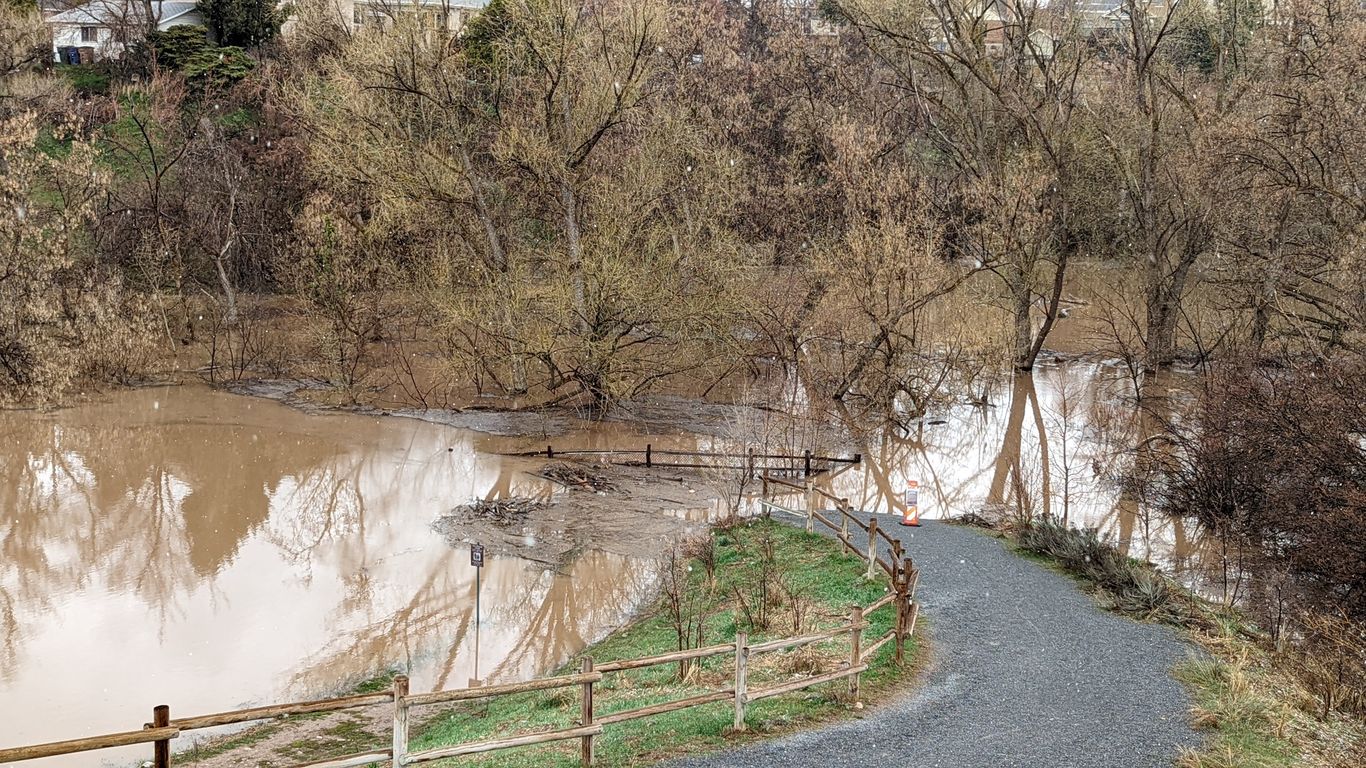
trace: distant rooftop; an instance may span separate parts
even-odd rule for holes
[[[94,26],[128,22],[142,19],[145,12],[144,3],[139,0],[92,0],[92,1],[57,14],[48,19],[48,23]],[[165,22],[186,14],[195,9],[198,3],[193,0],[153,0],[151,3],[152,11],[158,21]]]

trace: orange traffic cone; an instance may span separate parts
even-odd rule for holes
[[[905,505],[901,525],[908,526],[920,526],[919,518],[918,499],[918,481],[911,480],[905,494]]]

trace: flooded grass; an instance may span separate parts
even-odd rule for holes
[[[194,763],[218,757],[222,755],[248,749],[265,741],[286,727],[286,723],[282,721],[262,724],[233,735],[211,739],[202,743],[196,743],[183,753],[176,754],[176,761]]]
[[[802,602],[794,612],[790,603],[775,606],[769,630],[750,634],[755,639],[793,634],[794,615],[804,613],[806,622],[801,631],[843,623],[852,604],[866,605],[885,594],[886,580],[864,581],[862,561],[841,553],[839,543],[767,520],[717,533],[715,581],[709,579],[701,560],[693,560],[687,586],[707,614],[703,645],[729,642],[745,626],[734,596],[756,588],[758,552],[771,544],[788,599],[797,594]],[[610,726],[596,740],[599,766],[635,765],[676,754],[718,748],[855,711],[843,681],[753,703],[749,708],[746,733],[732,733],[733,704],[722,702]],[[415,732],[414,750],[568,727],[580,716],[577,690],[502,697],[459,707],[425,718]],[[734,661],[727,656],[706,660],[681,681],[676,664],[613,674],[595,687],[596,717],[730,687]],[[677,649],[677,637],[662,603],[636,622],[584,652],[598,662],[660,654]],[[752,687],[834,668],[848,657],[847,641],[843,639],[794,651],[755,655],[751,660],[749,679]],[[508,768],[578,765],[577,741],[462,758],[460,763]],[[909,674],[893,662],[891,645],[881,649],[862,679],[862,700],[875,699]],[[865,638],[876,638],[891,628],[895,612],[889,605],[871,615]],[[577,661],[572,661],[560,671],[577,670]]]

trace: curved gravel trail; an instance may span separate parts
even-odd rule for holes
[[[1170,768],[1183,745],[1196,746],[1200,740],[1187,724],[1189,700],[1183,688],[1168,675],[1172,665],[1186,657],[1191,649],[1169,628],[1135,622],[1103,611],[1069,579],[1010,553],[999,540],[972,529],[930,520],[918,528],[904,528],[885,516],[878,521],[894,530],[922,571],[917,595],[928,623],[932,659],[915,691],[869,710],[860,718],[734,749],[671,763],[677,766],[773,766],[925,768]]]

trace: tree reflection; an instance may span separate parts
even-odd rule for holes
[[[1099,528],[1125,551],[1181,569],[1191,565],[1198,545],[1177,522],[1154,518],[1147,502],[1143,468],[1160,461],[1162,422],[1177,414],[1172,399],[1148,397],[1141,408],[1128,396],[1124,377],[1103,366],[1077,363],[1054,367],[1039,367],[1034,374],[1017,374],[1010,383],[1007,397],[989,398],[1006,404],[1001,408],[965,404],[951,408],[940,418],[920,419],[907,425],[836,409],[838,421],[865,462],[834,478],[817,478],[822,486],[870,511],[901,512],[903,491],[909,479],[920,481],[922,511],[933,516],[958,516],[986,508],[1026,516],[1067,514],[1073,524]]]
[[[182,708],[226,708],[246,701],[327,691],[394,665],[409,669],[427,685],[464,685],[474,669],[473,573],[430,527],[435,517],[472,496],[549,496],[550,486],[473,449],[466,436],[421,422],[303,415],[282,407],[199,389],[123,392],[108,403],[49,414],[0,413],[0,570],[0,679],[5,701],[51,703],[77,694],[44,686],[34,637],[62,629],[69,607],[105,595],[120,599],[100,603],[129,635],[154,639],[129,646],[157,658],[89,658],[91,665],[156,666],[174,658],[191,665],[190,649],[172,643],[198,640],[188,624],[215,626],[214,615],[255,617],[240,634],[208,638],[209,648],[261,642],[279,627],[287,631],[268,642],[287,649],[268,689],[207,690],[188,674],[163,695]],[[648,595],[652,570],[646,561],[589,551],[562,573],[544,571],[514,558],[493,558],[484,578],[483,657],[493,677],[538,675],[624,619]],[[83,718],[90,727],[121,721],[138,692],[109,690]],[[38,734],[45,722],[5,710],[17,735]],[[302,626],[284,615],[301,609],[325,624]]]

